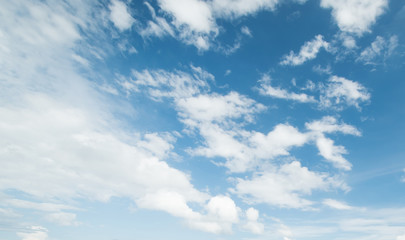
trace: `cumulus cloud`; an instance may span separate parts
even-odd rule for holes
[[[349,125],[345,123],[338,123],[338,121],[336,118],[329,116],[325,116],[320,120],[316,120],[305,124],[305,125],[307,129],[317,133],[329,133],[340,132],[344,134],[348,134],[358,136],[362,135],[361,134],[359,130],[351,125]]]
[[[262,173],[255,174],[251,179],[245,179],[237,178],[237,183],[234,191],[248,202],[259,203],[266,203],[268,204],[286,208],[307,208],[314,203],[304,198],[305,195],[310,195],[313,190],[327,190],[331,188],[342,188],[342,182],[336,179],[329,177],[327,174],[314,172],[303,166],[297,161],[293,161],[293,162],[282,165],[278,168],[268,170]]]
[[[244,226],[245,229],[255,234],[262,234],[264,231],[264,224],[258,222],[259,216],[259,212],[257,209],[250,207],[250,208],[246,210],[245,214],[246,216],[247,222]]]
[[[144,37],[156,36],[161,38],[166,35],[170,35],[186,44],[195,46],[200,52],[212,49],[226,54],[230,54],[236,51],[240,45],[238,41],[229,48],[225,48],[214,41],[219,34],[221,29],[216,20],[220,18],[230,20],[254,14],[260,11],[274,11],[279,4],[283,3],[283,1],[277,0],[235,0],[215,0],[211,1],[193,0],[183,0],[179,1],[173,0],[158,0],[158,5],[164,16],[158,16],[150,4],[146,3],[147,7],[152,11],[152,20],[148,21],[145,27],[139,27],[138,32]],[[242,34],[252,37],[252,35],[248,27],[244,26],[241,29]],[[296,0],[293,2],[302,3],[307,2],[305,0]]]
[[[269,75],[264,75],[259,81],[260,83],[260,87],[258,87],[259,92],[261,95],[270,96],[276,98],[282,99],[291,100],[304,103],[312,102],[316,101],[314,97],[306,94],[304,93],[299,93],[289,92],[286,90],[279,87],[275,87],[271,86],[271,79]]]
[[[359,57],[355,60],[362,62],[366,64],[375,64],[379,62],[383,61],[393,54],[394,51],[398,45],[398,38],[395,34],[388,39],[382,38],[384,37],[378,36],[376,37],[375,41],[372,42],[370,46],[366,48],[361,52]],[[381,60],[377,58],[381,57]]]
[[[335,76],[329,77],[328,83],[321,89],[322,93],[320,97],[320,106],[325,108],[329,108],[342,109],[345,105],[349,106],[353,106],[360,110],[360,104],[366,102],[370,101],[370,94],[364,86],[357,82],[341,77]]]
[[[216,226],[215,233],[230,231],[237,220],[231,220],[221,212],[215,211],[215,204],[221,204],[221,200],[197,189],[191,183],[191,176],[171,166],[165,161],[172,156],[173,145],[176,140],[176,133],[158,132],[142,133],[135,130],[128,131],[123,122],[115,117],[117,113],[124,114],[132,108],[120,97],[113,99],[100,90],[96,83],[89,80],[76,68],[77,64],[71,56],[76,54],[75,49],[78,40],[83,38],[77,29],[94,16],[91,5],[79,4],[77,14],[82,14],[79,22],[71,13],[60,6],[45,2],[38,3],[13,1],[6,4],[0,11],[7,19],[0,23],[1,28],[8,33],[6,38],[0,39],[2,45],[11,51],[0,51],[0,64],[5,70],[0,72],[0,132],[3,149],[0,153],[0,160],[5,163],[0,170],[0,191],[6,191],[12,188],[37,201],[9,199],[3,203],[12,208],[22,208],[42,216],[45,220],[62,225],[77,225],[76,214],[77,208],[64,204],[73,200],[109,201],[113,197],[132,199],[140,207],[163,211],[181,218],[186,222],[203,221]],[[174,74],[165,80],[161,79],[167,73],[153,72],[134,72],[134,79],[123,85],[130,89],[160,85],[166,87],[171,91],[149,92],[157,99],[167,97],[192,96],[206,86],[206,80],[211,79],[211,75],[199,68],[193,67],[192,74]],[[24,240],[47,240],[47,230],[40,228],[35,228],[17,234]],[[29,15],[19,16],[22,9]],[[222,200],[228,205],[232,199]],[[41,34],[46,30],[51,30],[49,34]],[[180,81],[187,78],[186,83]],[[204,210],[206,205],[210,211]],[[25,70],[20,71],[23,65]]]
[[[386,10],[388,6],[388,0],[321,0],[321,7],[326,8],[331,8],[333,17],[341,31],[358,34],[361,35],[365,32],[369,32],[372,25],[376,22],[377,18],[383,14]]]
[[[333,140],[329,138],[325,137],[325,133],[329,133],[340,132],[344,134],[348,134],[358,136],[362,135],[356,128],[350,125],[343,123],[339,124],[336,119],[330,116],[326,116],[320,120],[315,121],[305,124],[307,129],[311,130],[310,134],[314,139],[320,155],[326,160],[330,162],[337,168],[344,170],[351,170],[352,164],[342,156],[347,153],[346,149],[342,146],[336,146]]]
[[[293,66],[300,65],[309,60],[315,59],[317,55],[321,48],[328,50],[329,46],[329,43],[323,40],[323,36],[322,35],[318,35],[312,40],[307,42],[301,47],[300,51],[297,55],[292,51],[291,50],[290,54],[283,57],[281,62],[279,63],[282,65],[291,65]]]
[[[123,2],[118,0],[112,0],[109,6],[110,12],[110,19],[117,28],[121,31],[127,30],[130,29],[135,20],[131,15],[128,10],[128,9],[127,5]]]
[[[199,0],[180,0],[182,1],[174,0],[159,0],[159,6],[165,11],[169,13],[173,16],[173,20],[176,26],[180,27],[184,25],[190,28],[191,31],[199,32],[204,33],[208,33],[212,31],[216,27],[215,23],[210,7],[207,2]]]

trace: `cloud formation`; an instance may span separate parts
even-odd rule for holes
[[[366,32],[370,32],[371,26],[376,22],[377,18],[381,16],[386,10],[388,6],[388,0],[321,0],[321,7],[326,8],[332,8],[332,15],[337,24],[341,31],[361,35]]]
[[[296,55],[292,50],[288,55],[284,56],[281,62],[279,63],[282,65],[290,65],[294,66],[301,65],[307,61],[316,58],[317,55],[321,48],[323,48],[328,51],[329,45],[329,43],[323,40],[323,36],[322,35],[318,35],[312,40],[307,42],[301,47],[300,52]]]

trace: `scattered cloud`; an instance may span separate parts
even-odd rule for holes
[[[336,168],[344,170],[351,170],[352,166],[350,162],[345,159],[342,155],[347,153],[346,149],[342,146],[335,146],[333,140],[325,137],[324,133],[329,133],[340,132],[344,134],[348,134],[358,136],[362,135],[357,129],[350,125],[343,123],[339,124],[336,119],[330,116],[326,116],[320,120],[311,122],[305,124],[306,128],[311,131],[315,140],[320,155],[333,164]]]
[[[329,43],[323,40],[323,36],[322,35],[318,35],[312,40],[307,42],[301,47],[300,52],[296,55],[292,50],[289,55],[285,55],[280,63],[282,65],[290,65],[294,66],[301,65],[305,62],[312,59],[316,58],[317,55],[321,48],[328,50],[329,46]]]
[[[375,64],[378,62],[384,61],[394,53],[394,51],[398,45],[398,38],[395,34],[388,39],[384,39],[383,37],[379,36],[376,37],[375,41],[372,42],[370,46],[366,48],[361,52],[359,57],[355,60],[362,62],[366,64]],[[381,60],[377,58],[381,57]]]
[[[356,136],[360,136],[361,135],[360,131],[351,125],[350,125],[343,123],[338,123],[338,121],[336,118],[329,116],[325,116],[320,120],[316,120],[305,124],[306,128],[311,131],[317,133],[321,134],[326,133],[331,133],[340,132],[344,134],[348,134]]]
[[[323,67],[320,65],[317,65],[313,66],[312,70],[317,73],[319,74],[323,74],[330,75],[332,74],[331,66],[329,65],[328,65],[324,67]]]
[[[338,110],[344,108],[344,106],[353,106],[360,110],[360,104],[369,101],[371,96],[365,87],[359,83],[345,78],[336,76],[329,77],[329,79],[327,84],[321,88],[320,105],[323,108],[334,108]]]
[[[128,9],[127,5],[123,2],[118,0],[112,0],[109,6],[110,12],[110,19],[113,23],[115,27],[119,29],[121,31],[129,30],[135,21],[135,20],[131,15],[128,10]]]
[[[312,191],[319,190],[327,190],[331,188],[342,188],[342,182],[327,175],[328,174],[314,172],[303,166],[297,161],[293,161],[293,162],[282,165],[278,168],[268,170],[262,173],[258,173],[253,176],[252,179],[245,179],[237,178],[237,183],[234,191],[248,202],[253,203],[267,203],[267,204],[285,208],[308,208],[314,203],[302,197],[306,195],[310,195]]]
[[[376,22],[377,18],[383,14],[388,7],[388,0],[325,0],[321,0],[320,6],[324,8],[332,8],[332,15],[337,24],[341,31],[361,35],[366,32],[370,32],[371,26]]]
[[[249,28],[247,26],[242,26],[241,31],[241,32],[247,36],[252,37],[253,37],[251,32]]]
[[[354,208],[350,206],[343,202],[338,201],[333,199],[325,199],[323,202],[323,204],[331,208],[337,209],[340,210],[350,210]]]
[[[271,79],[269,75],[264,75],[259,81],[260,83],[259,92],[261,95],[270,96],[276,98],[290,100],[301,102],[303,103],[314,102],[316,101],[313,96],[308,95],[304,93],[297,93],[289,92],[286,90],[279,87],[275,87],[271,86]]]

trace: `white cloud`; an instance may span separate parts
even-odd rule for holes
[[[314,203],[302,197],[309,194],[310,195],[313,190],[327,190],[331,188],[338,188],[342,187],[341,182],[335,179],[330,177],[326,174],[322,173],[313,172],[304,167],[297,160],[274,169],[268,170],[262,173],[253,175],[252,180],[237,178],[237,183],[234,191],[248,202],[259,203],[266,203],[268,204],[286,208],[309,208]]]
[[[245,211],[247,222],[243,227],[247,230],[255,234],[263,234],[264,230],[264,224],[258,222],[259,215],[259,211],[257,209],[250,207],[250,208]]]
[[[401,179],[401,181],[405,183],[405,174]],[[405,172],[405,167],[403,170],[404,174]]]
[[[210,81],[214,79],[213,75],[210,74],[200,68],[191,66],[192,74],[180,71],[170,72],[162,70],[144,70],[140,72],[135,70],[132,71],[132,77],[129,79],[121,79],[119,83],[128,93],[133,92],[138,92],[146,88],[148,94],[155,100],[158,101],[165,97],[177,99],[194,96],[209,89],[209,86],[207,80]]]
[[[296,101],[304,103],[312,102],[316,102],[316,101],[313,96],[308,95],[304,93],[299,93],[289,92],[286,90],[279,87],[275,87],[271,86],[271,80],[270,76],[266,75],[264,75],[261,80],[259,80],[260,84],[259,91],[260,94],[267,96],[271,96],[271,97],[283,99]]]
[[[345,170],[350,170],[352,166],[351,163],[346,160],[342,155],[343,154],[347,154],[347,153],[346,149],[342,146],[336,146],[334,145],[334,141],[328,138],[321,136],[316,139],[316,144],[320,154],[322,156],[328,161],[332,163],[336,168],[339,168]]]
[[[351,125],[350,125],[343,123],[339,124],[336,118],[330,116],[326,116],[319,120],[313,121],[305,124],[306,128],[314,132],[321,133],[329,133],[340,132],[346,134],[354,135],[356,136],[360,136],[361,134],[358,129],[357,129]]]
[[[252,37],[252,34],[250,30],[247,26],[242,26],[241,28],[241,32],[247,36]]]
[[[128,11],[128,7],[127,6],[124,2],[117,0],[112,0],[110,6],[109,4],[110,15],[110,19],[113,23],[120,31],[124,31],[130,29],[135,20],[130,14]]]
[[[210,8],[207,2],[199,0],[158,0],[161,9],[169,13],[173,16],[175,25],[179,28],[183,25],[187,26],[193,31],[203,33],[208,33],[212,31],[216,28],[214,19]]]
[[[320,65],[317,65],[312,68],[313,71],[318,73],[321,74],[325,74],[329,75],[332,74],[331,66],[329,65],[328,65],[325,67],[324,68]]]
[[[0,65],[5,68],[0,73],[0,145],[4,147],[0,154],[0,161],[5,163],[0,169],[0,190],[15,189],[36,200],[36,202],[17,199],[6,202],[13,208],[21,208],[32,211],[47,220],[63,225],[76,225],[76,209],[64,204],[73,200],[109,201],[112,197],[132,199],[140,207],[164,211],[188,221],[205,221],[217,226],[216,231],[221,232],[229,231],[234,223],[221,219],[222,215],[209,216],[192,208],[203,209],[212,198],[209,194],[199,191],[191,184],[189,175],[170,166],[165,160],[171,156],[176,133],[152,133],[143,134],[127,128],[122,120],[115,118],[116,114],[128,114],[132,109],[123,99],[104,94],[95,83],[82,76],[72,56],[75,52],[77,40],[83,38],[76,29],[97,14],[92,13],[93,6],[81,3],[68,11],[64,9],[65,5],[49,5],[45,2],[38,3],[13,1],[5,3],[0,12],[6,19],[0,22],[1,29],[7,33],[1,43],[9,52],[0,51]],[[198,67],[192,67],[192,74],[169,74],[165,72],[134,72],[135,80],[127,81],[128,90],[146,86],[167,87],[168,91],[150,92],[155,98],[194,96],[207,86],[206,80],[212,80],[212,76]],[[24,240],[47,240],[47,231],[37,228],[31,231],[17,233]],[[71,14],[74,13],[80,16],[81,21]],[[165,198],[171,198],[170,203],[165,202]],[[25,11],[29,15],[20,15]],[[82,31],[91,31],[84,27]],[[163,79],[166,75],[172,78]]]
[[[307,42],[301,47],[300,52],[296,55],[292,50],[289,55],[284,56],[281,62],[279,63],[282,65],[294,65],[292,66],[300,65],[309,60],[316,58],[317,55],[321,48],[328,50],[329,46],[329,43],[323,40],[323,36],[322,35],[318,35],[312,40]]]
[[[157,16],[155,11],[153,7],[147,2],[144,2],[144,3],[150,11],[152,15],[152,20],[148,22],[146,28],[141,28],[139,31],[141,36],[145,37],[156,36],[161,38],[162,37],[166,35],[171,35],[169,36],[175,37],[175,33],[171,25],[164,18],[160,17]]]
[[[48,230],[47,229],[40,226],[33,226],[29,229],[27,229],[27,232],[18,232],[17,234],[21,239],[22,240],[44,240],[48,239],[48,233],[47,235]]]
[[[326,8],[332,8],[332,15],[341,31],[358,34],[361,35],[365,32],[370,32],[370,28],[376,21],[378,17],[384,13],[388,6],[388,0],[321,0],[321,7]]]
[[[322,203],[327,206],[331,208],[337,209],[340,210],[350,210],[354,208],[350,206],[343,202],[338,201],[333,199],[325,199]]]
[[[274,10],[280,0],[238,0],[234,1],[230,0],[213,0],[211,4],[214,14],[219,17],[228,18],[236,18],[248,15],[253,14],[260,10]]]
[[[357,61],[363,62],[366,64],[376,64],[376,62],[381,62],[376,58],[381,57],[383,62],[386,58],[387,58],[392,55],[395,49],[398,45],[398,38],[395,34],[388,39],[384,39],[383,37],[379,36],[376,37],[375,41],[372,42],[371,45],[363,50],[360,55],[356,60]]]
[[[306,128],[312,132],[309,133],[314,139],[320,155],[330,162],[337,168],[345,170],[350,170],[352,166],[350,162],[345,159],[342,155],[347,153],[346,149],[342,146],[335,146],[334,141],[330,139],[325,137],[324,133],[331,133],[340,132],[344,134],[348,134],[358,136],[362,135],[356,128],[350,125],[343,123],[339,124],[335,118],[330,116],[326,116],[319,120],[310,122],[305,124]]]
[[[399,236],[395,239],[398,240],[405,240],[405,233],[404,235]]]
[[[345,105],[349,106],[353,106],[360,109],[360,103],[367,102],[370,98],[370,94],[364,86],[357,82],[343,78],[343,77],[333,76],[329,78],[328,83],[322,90],[322,94],[320,100],[320,106],[326,108],[334,108],[338,110],[343,108]]]
[[[238,212],[238,210],[233,200],[230,198],[226,196],[216,196],[212,198],[211,198],[206,207],[207,211],[208,211],[208,215],[217,217],[217,218],[222,220],[223,221],[228,222],[235,223],[239,221]]]
[[[266,108],[262,105],[257,103],[253,100],[237,93],[238,92],[231,92],[226,95],[212,94],[202,94],[195,97],[182,98],[177,100],[176,103],[177,107],[180,112],[179,115],[184,119],[189,120],[186,122],[190,124],[190,120],[201,122],[209,122],[226,123],[228,119],[244,118],[248,122],[253,120],[251,116],[253,114],[261,111]]]

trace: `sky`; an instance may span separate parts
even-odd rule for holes
[[[74,0],[0,0],[0,240],[208,240],[405,240],[405,2],[400,0]]]

